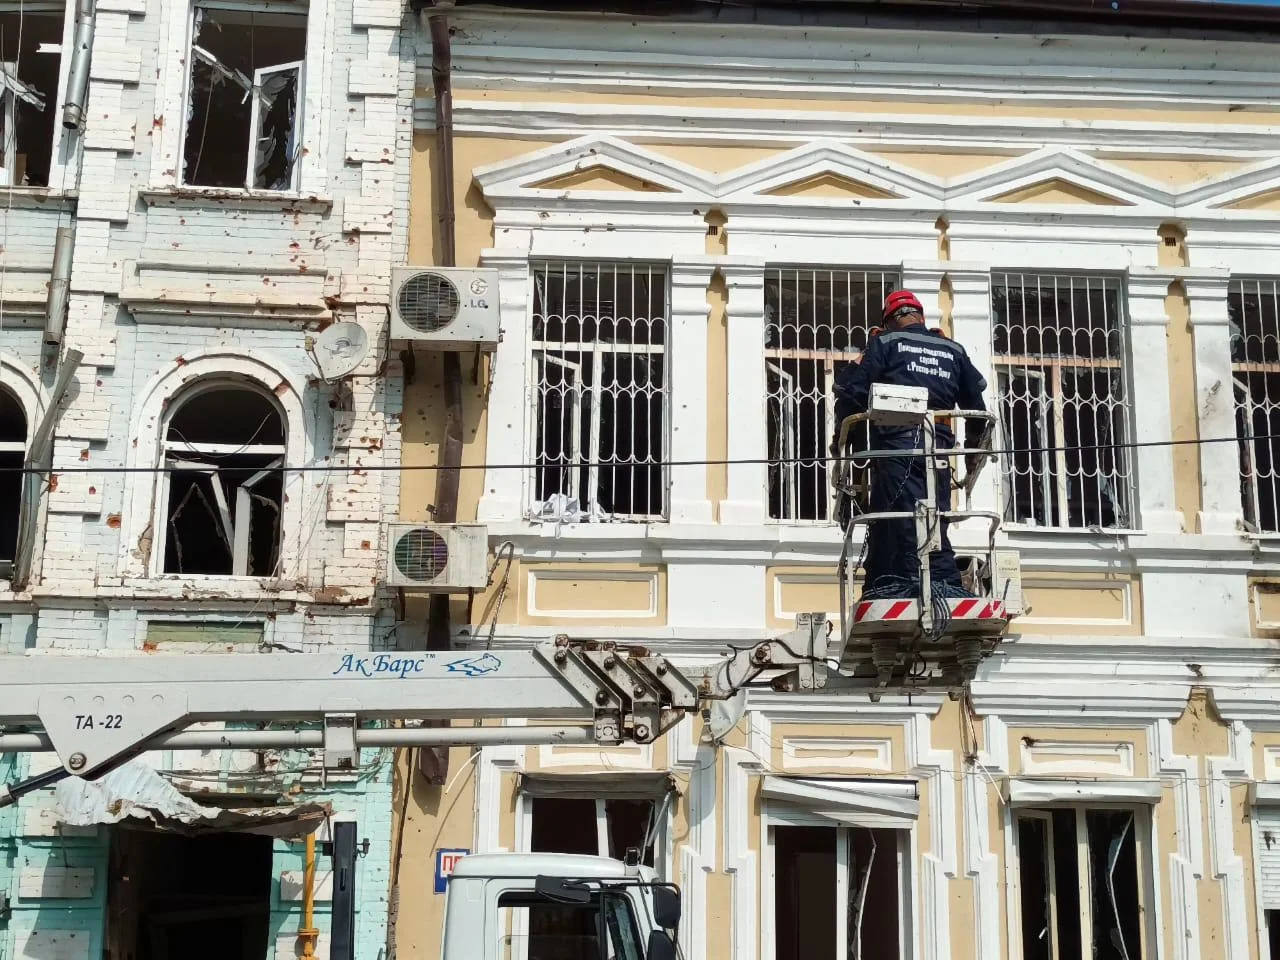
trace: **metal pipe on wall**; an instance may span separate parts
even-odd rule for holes
[[[75,29],[67,89],[67,99],[63,106],[63,126],[72,129],[81,127],[84,123],[87,97],[94,23],[94,0],[78,0]]]
[[[436,115],[437,155],[433,164],[435,207],[440,227],[437,258],[439,266],[456,267],[456,218],[454,196],[453,124],[451,79],[452,63],[448,11],[454,7],[453,0],[438,0],[419,10],[420,24],[432,39],[432,73]],[[463,425],[464,413],[461,359],[458,353],[446,350],[442,355],[445,420],[435,492],[433,520],[438,523],[456,522],[463,446]],[[427,627],[427,650],[444,650],[450,647],[450,595],[442,593],[432,596]]]
[[[56,351],[62,343],[67,315],[75,237],[74,227],[68,226],[58,226],[56,232],[50,284],[47,297],[43,341],[46,351]]]

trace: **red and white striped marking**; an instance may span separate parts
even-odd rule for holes
[[[890,600],[860,601],[855,611],[854,622],[873,621],[900,621],[918,618],[918,604],[916,600],[892,599]],[[965,620],[994,619],[1004,617],[1004,607],[1001,601],[977,599],[948,600],[951,611],[951,618]]]

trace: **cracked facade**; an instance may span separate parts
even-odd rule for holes
[[[389,268],[404,257],[405,232],[391,213],[405,202],[412,63],[400,59],[401,6],[384,0],[218,3],[105,0],[87,6],[92,16],[83,127],[65,127],[63,106],[74,94],[77,2],[0,1],[1,126],[0,213],[0,466],[20,466],[37,448],[42,421],[52,427],[49,481],[27,485],[34,507],[24,514],[21,474],[0,474],[0,649],[7,653],[167,657],[192,652],[285,656],[291,651],[392,649],[397,622],[382,581],[385,525],[399,510],[398,463],[403,372],[385,337]],[[255,956],[294,956],[300,917],[301,844],[282,827],[275,836],[150,838],[117,827],[67,828],[54,815],[55,794],[45,791],[0,815],[0,956],[17,958],[163,956],[176,946],[149,938],[160,928],[188,938],[240,937]],[[391,768],[388,754],[365,750],[359,771],[323,779],[307,751],[148,753],[167,781],[206,803],[331,809],[321,834],[331,839],[333,821],[355,820],[371,852],[360,860],[356,939],[363,957],[385,942]],[[315,361],[315,337],[342,321],[362,326],[371,347],[354,374],[326,383]],[[212,928],[156,926],[154,917],[201,909],[227,894],[239,898]],[[50,286],[58,286],[59,230],[68,231],[65,325],[45,324]],[[4,775],[39,772],[50,756],[0,757]],[[322,888],[318,923],[327,932],[327,894]],[[134,877],[134,885],[107,882],[112,874]],[[31,576],[21,580],[25,544]]]

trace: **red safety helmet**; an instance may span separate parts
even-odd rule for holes
[[[887,321],[900,312],[906,312],[907,307],[913,312],[919,313],[923,318],[924,312],[922,304],[914,294],[907,290],[898,290],[890,293],[886,298],[883,305],[882,318]]]

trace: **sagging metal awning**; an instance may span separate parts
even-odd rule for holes
[[[55,816],[68,826],[90,826],[108,824],[155,829],[190,835],[224,832],[251,833],[285,839],[300,839],[317,830],[333,812],[330,804],[317,802],[288,806],[239,807],[205,806],[184,794],[152,768],[137,760],[132,760],[93,781],[72,776],[60,781],[55,789]]]
[[[768,802],[768,815],[772,820],[795,824],[826,821],[829,825],[853,826],[868,828],[910,829],[919,818],[918,786],[913,782],[865,779],[807,779],[765,775],[762,784],[762,796]]]
[[[521,773],[517,788],[527,796],[566,799],[625,799],[661,801],[676,790],[676,782],[668,772],[633,772],[583,773],[579,774],[557,773]]]

